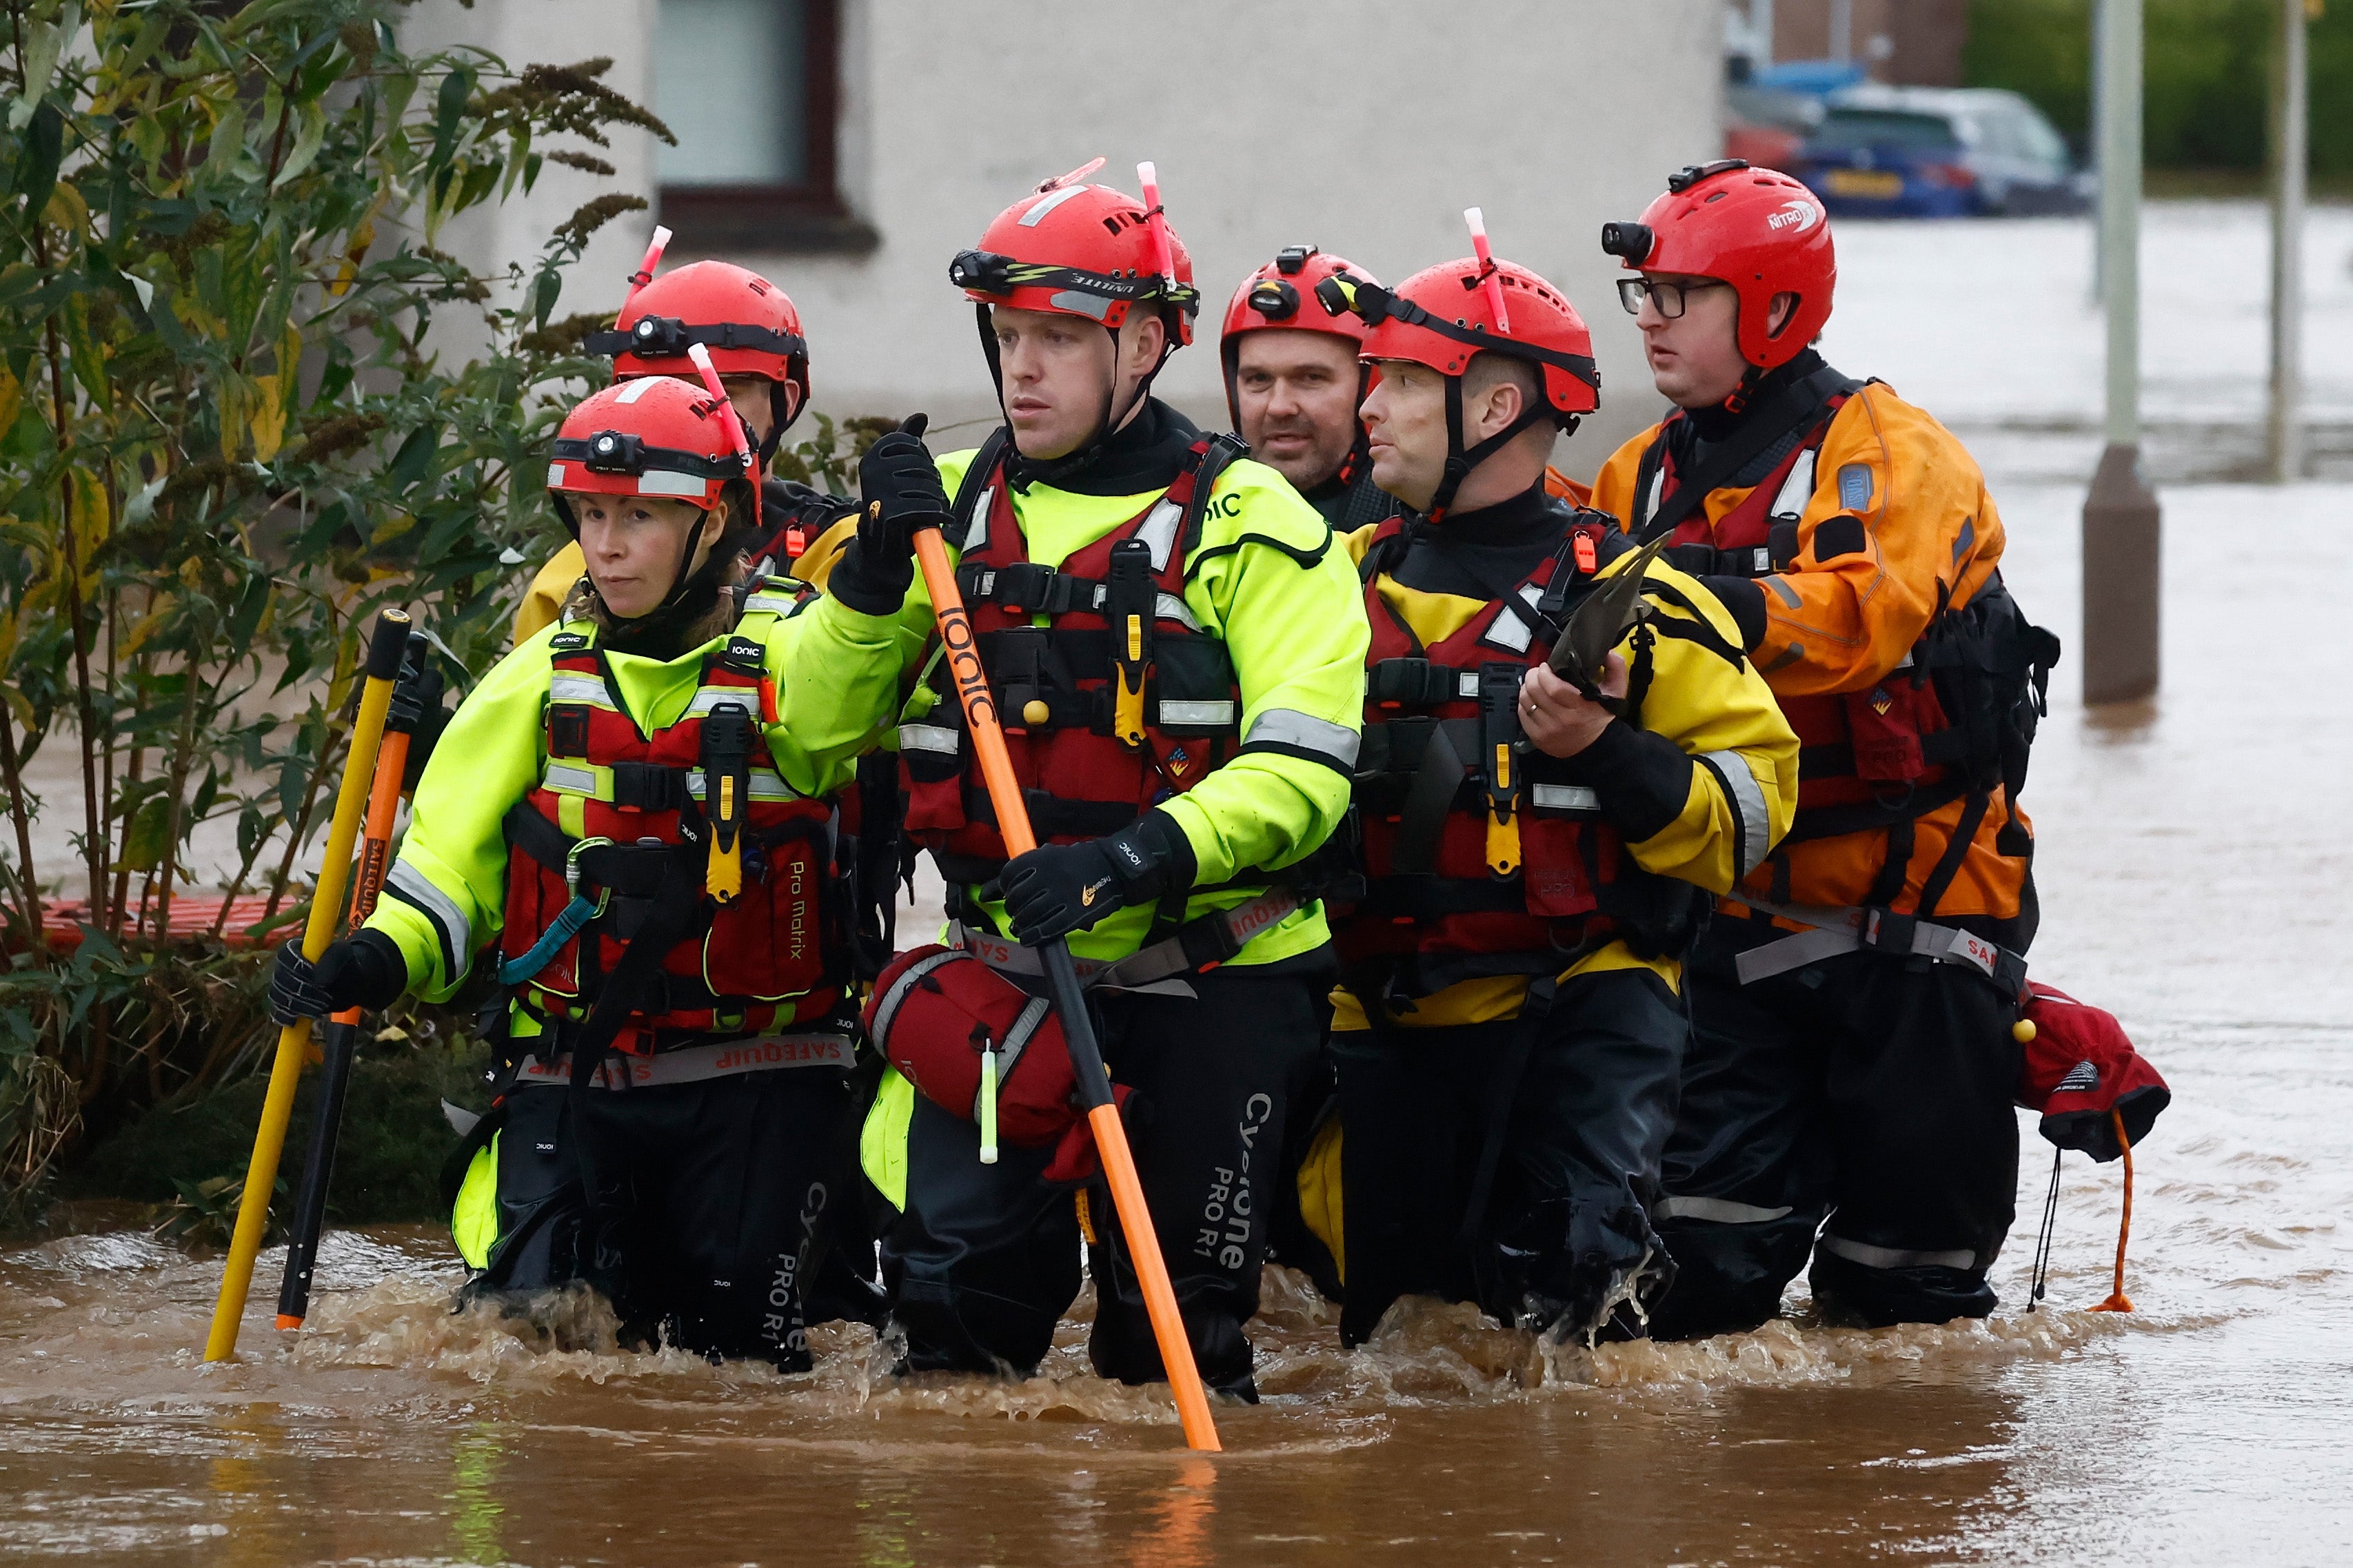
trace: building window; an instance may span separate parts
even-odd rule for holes
[[[838,186],[836,157],[839,59],[839,0],[659,0],[654,47],[653,106],[677,137],[677,145],[657,147],[659,216],[687,249],[748,251],[871,248],[874,231],[851,216]]]

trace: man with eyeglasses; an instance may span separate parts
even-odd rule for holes
[[[1709,586],[1730,612],[1802,745],[1796,824],[1772,855],[1720,903],[1688,966],[1694,1031],[1655,1221],[1679,1271],[1651,1325],[1662,1338],[1750,1330],[1777,1313],[1784,1287],[1810,1259],[1816,1305],[1835,1320],[1879,1325],[1989,1315],[1997,1299],[1986,1278],[2012,1219],[2018,1143],[2011,1100],[2021,1050],[2012,1035],[2036,914],[2030,825],[2015,803],[2054,640],[2026,622],[2000,582],[2003,527],[1976,463],[1948,431],[1883,384],[1841,376],[1810,347],[1831,312],[1836,266],[1821,204],[1797,180],[1735,160],[1682,170],[1639,222],[1605,225],[1602,247],[1637,274],[1620,282],[1658,387],[1676,411],[1620,448],[1597,477],[1592,501]]]

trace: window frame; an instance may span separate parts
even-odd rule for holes
[[[851,212],[839,186],[839,130],[841,98],[841,0],[803,0],[806,71],[804,100],[807,178],[797,183],[658,186],[656,204],[659,221],[671,229],[682,249],[762,252],[797,251],[866,252],[879,245],[878,232]]]

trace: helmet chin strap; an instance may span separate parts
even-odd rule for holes
[[[1560,417],[1548,403],[1536,401],[1503,429],[1467,449],[1463,443],[1464,426],[1461,376],[1444,377],[1445,411],[1448,437],[1448,454],[1441,479],[1424,515],[1432,524],[1442,521],[1461,486],[1472,470],[1525,430]],[[1573,429],[1576,422],[1572,416],[1565,427]]]

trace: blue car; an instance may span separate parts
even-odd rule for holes
[[[2016,93],[1996,89],[1936,89],[1865,86],[1837,94],[1788,169],[1815,191],[1833,216],[1951,216],[2081,212],[2088,205],[2092,181],[2074,168],[2063,141],[2034,107]]]

